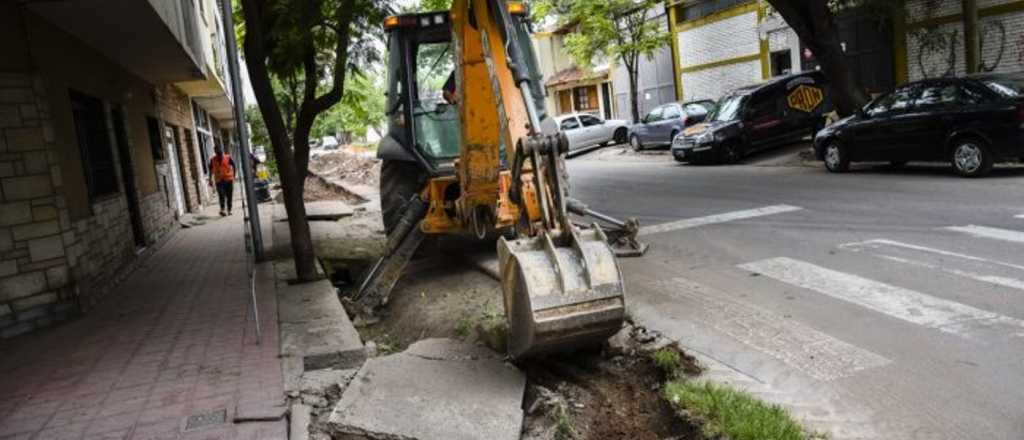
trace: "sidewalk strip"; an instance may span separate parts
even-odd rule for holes
[[[968,326],[974,324],[981,326],[999,324],[1015,327],[1015,336],[1024,336],[1024,321],[975,308],[970,306],[849,274],[824,268],[807,262],[781,257],[740,265],[740,268],[772,278],[782,282],[817,292],[915,324],[968,338]]]
[[[866,251],[879,258],[919,267],[925,268],[1001,286],[1020,290],[1024,290],[1024,280],[998,274],[991,273],[997,268],[1010,269],[1017,271],[1024,271],[1024,266],[957,253],[884,239],[877,239],[862,242],[842,244],[838,248],[858,252]],[[921,261],[881,251],[885,246],[897,251],[920,252],[938,260],[933,262]],[[951,258],[962,260],[959,264],[971,267],[971,271],[947,267]]]
[[[977,237],[987,238],[1016,243],[1024,243],[1024,232],[1013,230],[1002,229],[983,226],[971,225],[965,226],[955,226],[944,228],[948,230],[965,233]]]
[[[772,205],[759,208],[753,209],[730,212],[708,216],[686,219],[654,225],[642,227],[638,235],[647,235],[685,229],[758,217],[802,210],[802,208],[789,205]]]

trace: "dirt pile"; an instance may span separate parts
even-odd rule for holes
[[[374,186],[379,185],[379,160],[374,157],[373,153],[363,152],[352,152],[345,150],[337,150],[310,158],[309,168],[312,172],[328,180],[335,180],[355,184]]]

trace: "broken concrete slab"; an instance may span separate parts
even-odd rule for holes
[[[521,408],[526,375],[494,354],[483,353],[480,348],[460,342],[443,340],[427,340],[415,343],[405,352],[368,360],[348,386],[330,417],[331,428],[342,438],[392,438],[426,440],[460,440],[464,439],[519,440],[523,416]]]
[[[306,211],[306,216],[309,221],[335,221],[354,214],[354,209],[347,204],[341,201],[318,201],[305,203]],[[276,204],[274,207],[274,221],[279,222],[287,221],[288,217],[284,204]]]
[[[359,367],[366,358],[366,353],[358,334],[347,317],[343,320],[335,319],[325,319],[300,323],[281,323],[281,353],[285,356],[301,357],[303,361],[303,370],[308,371],[329,368],[345,369]]]
[[[336,222],[311,222],[310,227],[315,253],[321,258],[328,260],[374,260],[383,254],[386,243],[383,228],[383,224],[378,213],[363,212]]]

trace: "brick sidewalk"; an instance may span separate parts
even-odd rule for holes
[[[0,439],[209,439],[287,439],[287,421],[233,424],[239,409],[282,405],[283,385],[279,354],[277,312],[272,281],[258,282],[263,339],[257,346],[250,311],[240,212],[231,217],[180,231],[88,315],[54,329],[0,342]]]

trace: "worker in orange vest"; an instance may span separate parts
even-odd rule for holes
[[[226,216],[231,215],[233,195],[233,182],[235,177],[236,167],[234,162],[230,155],[224,153],[221,147],[217,146],[215,149],[215,154],[210,163],[210,185],[215,186],[218,194],[220,207],[220,216]]]

